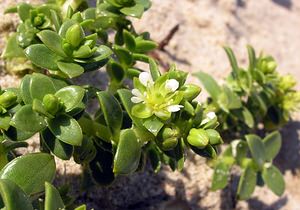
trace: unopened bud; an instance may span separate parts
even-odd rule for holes
[[[84,38],[85,36],[84,32],[82,28],[79,24],[75,24],[69,28],[66,33],[66,39],[74,48],[78,47]]]
[[[218,145],[222,143],[223,143],[222,139],[219,133],[220,132],[215,131],[217,130],[212,129],[209,129],[205,130],[209,138],[209,143],[212,145]]]
[[[0,104],[3,108],[7,108],[15,104],[17,99],[17,95],[13,92],[11,91],[7,91],[3,93],[0,97]]]
[[[45,107],[46,111],[53,115],[54,115],[59,111],[60,105],[59,99],[54,95],[52,94],[48,94],[44,96],[43,101],[44,109]]]
[[[187,138],[188,143],[200,149],[201,149],[207,146],[209,142],[209,138],[205,130],[203,129],[198,129],[192,128],[189,133],[188,137]]]
[[[184,85],[182,89],[184,93],[184,98],[189,101],[190,101],[197,97],[201,91],[201,88],[199,86],[191,84],[186,84],[188,85]]]

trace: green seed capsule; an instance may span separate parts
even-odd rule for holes
[[[3,93],[0,97],[0,104],[3,108],[7,108],[15,104],[17,99],[17,95],[13,92],[11,91],[7,91]]]
[[[201,88],[199,86],[191,84],[186,84],[188,85],[184,85],[183,90],[184,94],[184,98],[189,101],[190,101],[197,97],[201,91]]]
[[[159,133],[158,137],[158,141],[157,142],[161,149],[165,151],[171,150],[172,149],[176,147],[178,143],[179,132],[178,131],[176,128],[164,127]]]
[[[73,47],[77,48],[80,44],[84,38],[85,36],[84,32],[82,28],[79,24],[75,24],[69,28],[66,33],[66,38],[67,42],[71,44]]]
[[[273,73],[277,67],[277,63],[275,61],[271,61],[267,63],[267,68],[269,73]]]
[[[208,135],[204,129],[198,129],[192,128],[189,133],[189,134],[187,138],[188,143],[200,149],[201,149],[207,146],[209,142],[209,138]]]
[[[209,143],[212,145],[217,145],[223,143],[222,139],[219,133],[220,132],[215,131],[217,130],[212,129],[208,129],[206,130],[205,130],[209,138]]]
[[[60,105],[59,99],[54,95],[52,94],[48,94],[44,96],[43,100],[43,104],[47,112],[48,112],[53,115],[54,115],[59,111]]]

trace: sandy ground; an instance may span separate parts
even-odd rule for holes
[[[256,50],[272,54],[278,62],[280,73],[290,73],[300,80],[300,33],[300,0],[263,0],[259,1],[233,0],[153,0],[153,6],[140,21],[134,21],[138,31],[150,31],[153,39],[159,41],[165,37],[173,26],[180,23],[180,28],[166,48],[167,52],[159,52],[160,57],[167,62],[174,62],[182,69],[192,73],[201,70],[211,72],[219,81],[230,71],[229,63],[221,46],[228,45],[234,49],[241,64],[247,65],[246,44],[254,45]],[[135,174],[131,177],[120,177],[112,187],[98,187],[87,194],[83,194],[79,199],[89,203],[90,207],[97,209],[173,209],[188,209],[227,210],[234,209],[233,197],[236,186],[236,178],[233,177],[232,186],[222,191],[214,192],[209,191],[212,171],[205,163],[204,159],[191,155],[183,172],[171,172],[168,168],[164,168],[160,173],[154,174],[150,171]],[[282,149],[275,163],[284,173],[286,184],[286,191],[280,199],[265,188],[256,188],[254,195],[248,202],[237,202],[236,209],[246,210],[251,209],[274,210],[300,210],[300,139],[300,113],[296,113],[292,121],[282,131],[284,141]],[[79,182],[78,167],[68,162],[57,161],[59,170],[58,174],[59,182],[70,182],[75,185]],[[12,84],[17,85],[19,80],[13,76],[1,75],[0,80],[1,86],[6,87]],[[14,1],[2,0],[0,4],[0,13],[7,4],[12,4]],[[12,21],[11,16],[0,15],[0,19],[3,23]],[[0,52],[3,45],[4,34],[1,34],[0,45]],[[199,83],[195,78],[189,77],[190,82]],[[67,178],[62,175],[67,173],[71,178]],[[77,186],[72,191],[78,191]]]

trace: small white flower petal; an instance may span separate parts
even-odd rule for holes
[[[184,107],[181,105],[171,105],[167,107],[168,112],[176,112],[180,110],[180,108]]]
[[[140,82],[146,87],[148,87],[148,86],[153,84],[153,81],[151,75],[147,72],[142,72],[141,74],[140,72],[139,78]]]
[[[134,103],[140,103],[144,101],[142,98],[136,97],[135,96],[131,98],[131,101]]]
[[[207,123],[217,117],[215,113],[216,112],[210,112],[206,114],[206,118],[202,120],[201,125],[203,125]]]
[[[131,91],[133,95],[139,97],[139,98],[143,98],[145,96],[139,91],[141,90],[136,89],[132,89],[132,91]]]
[[[210,112],[206,114],[206,117],[210,120],[215,119],[213,118],[217,117],[215,113],[216,112]]]
[[[174,79],[169,79],[171,80],[167,80],[165,86],[166,89],[172,92],[176,91],[179,87],[179,83],[178,81]]]

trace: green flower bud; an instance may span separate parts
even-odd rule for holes
[[[292,75],[287,75],[280,77],[279,88],[284,91],[286,91],[294,87],[296,84],[297,83],[295,79]]]
[[[209,141],[209,137],[205,130],[203,129],[198,129],[192,128],[189,133],[188,137],[187,138],[188,143],[200,149],[202,149],[206,147],[208,145]]]
[[[0,97],[0,104],[3,108],[7,108],[15,104],[17,99],[17,95],[13,92],[11,91],[7,91],[3,93]]]
[[[48,94],[44,96],[43,101],[44,109],[45,107],[46,111],[53,115],[54,115],[58,112],[60,108],[60,104],[59,100],[55,95],[51,94]]]
[[[72,56],[73,52],[73,48],[71,44],[66,42],[66,43],[63,44],[63,49],[65,53],[69,56]]]
[[[80,44],[84,38],[85,36],[84,32],[82,28],[79,24],[75,24],[69,28],[66,33],[66,38],[67,42],[71,44],[73,47],[77,48]]]
[[[162,150],[167,151],[172,149],[176,147],[178,143],[178,141],[179,133],[177,129],[171,128],[166,127],[161,130],[158,136],[159,142],[159,146],[160,146]]]
[[[182,87],[182,90],[184,94],[184,98],[189,101],[190,101],[197,97],[201,91],[201,88],[199,86],[191,84],[187,84]]]
[[[269,56],[267,57],[260,58],[257,64],[258,69],[260,69],[263,73],[267,74],[269,73],[273,73],[277,67],[277,63],[275,61],[272,57]]]
[[[222,139],[220,135],[216,130],[212,129],[208,129],[206,130],[205,130],[209,138],[209,143],[212,145],[217,145],[223,143]]]

